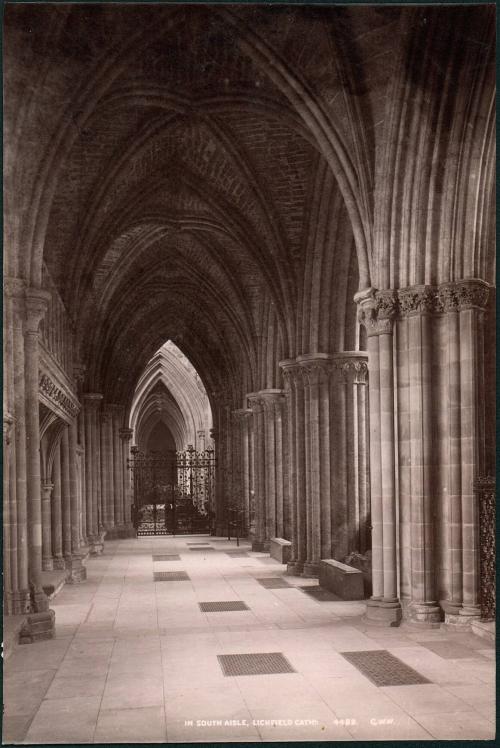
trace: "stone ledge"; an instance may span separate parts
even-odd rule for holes
[[[291,549],[292,545],[290,541],[282,538],[271,538],[270,543],[270,556],[282,564],[287,564],[291,557]]]
[[[472,633],[486,640],[494,642],[496,639],[496,625],[495,621],[471,621],[471,629]]]
[[[319,585],[329,590],[344,600],[364,600],[364,590],[363,575],[361,571],[355,568],[331,559],[322,559],[319,564]]]

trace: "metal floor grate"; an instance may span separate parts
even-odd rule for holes
[[[281,652],[272,652],[270,653],[257,653],[239,654],[217,655],[217,657],[221,666],[224,676],[234,676],[257,675],[273,674],[292,673],[296,672],[287,659]]]
[[[286,580],[281,577],[269,577],[265,578],[258,578],[255,580],[265,588],[270,589],[290,588],[291,586]]]
[[[248,606],[242,601],[212,601],[210,602],[200,602],[199,606],[202,612],[223,612],[240,611],[249,610]]]
[[[392,686],[426,684],[431,682],[391,653],[386,650],[374,650],[372,651],[342,652],[341,655],[352,664],[373,683],[377,686]]]
[[[306,586],[300,586],[298,589],[312,597],[318,601],[322,602],[329,601],[340,601],[340,598],[330,591],[325,589],[318,585],[310,585]]]
[[[223,552],[228,556],[233,557],[248,557],[248,553],[246,551],[240,550],[227,550]]]
[[[274,559],[270,557],[257,557],[257,560],[265,564],[272,564],[274,565],[279,563]]]
[[[153,573],[153,577],[155,582],[168,581],[189,581],[190,579],[188,575],[185,571],[177,571],[173,572],[165,571],[158,571]]]
[[[176,554],[153,554],[152,558],[154,563],[155,562],[168,561],[173,561],[180,560],[180,555]]]
[[[193,552],[213,552],[216,550],[212,547],[206,546],[208,547],[191,547],[187,550],[189,550]]]
[[[186,542],[187,546],[207,546],[209,545],[209,541],[206,541],[202,542]]]

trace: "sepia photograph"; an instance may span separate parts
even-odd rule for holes
[[[2,745],[290,743],[495,740],[496,204],[496,6],[492,3],[23,2],[3,2],[3,696]]]

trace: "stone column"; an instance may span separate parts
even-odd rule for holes
[[[316,353],[299,356],[296,361],[302,367],[304,387],[305,441],[305,455],[306,475],[305,485],[307,540],[306,560],[304,564],[303,576],[318,577],[320,559],[331,556],[331,503],[330,480],[330,424],[329,401],[329,379],[332,368],[332,358],[327,354]]]
[[[253,430],[255,451],[254,460],[254,476],[255,506],[255,536],[252,545],[252,549],[256,551],[262,551],[266,549],[266,502],[265,491],[266,487],[265,478],[265,462],[266,458],[265,449],[265,425],[264,402],[258,393],[251,393],[246,397],[252,413]]]
[[[15,613],[13,599],[14,593],[17,588],[17,542],[11,542],[15,540],[16,528],[15,515],[12,511],[11,500],[11,485],[13,478],[12,442],[14,418],[8,411],[3,413],[3,437],[4,463],[3,486],[4,490],[3,499],[3,540],[4,602],[6,615]],[[6,406],[9,402],[8,384],[4,382],[6,392],[3,397]],[[12,363],[6,355],[5,369]],[[4,340],[9,333],[8,329],[4,329]]]
[[[106,531],[110,530],[114,527],[115,523],[114,490],[114,466],[113,443],[113,406],[108,404],[104,404],[102,409],[100,421],[101,476],[102,496],[102,522]]]
[[[373,596],[367,604],[366,619],[390,625],[398,624],[401,619],[401,607],[398,596],[397,573],[398,569],[397,554],[394,407],[393,335],[393,321],[397,306],[395,292],[370,290],[356,294],[355,301],[359,304],[360,320],[366,327],[368,342],[370,389],[370,451],[371,485],[372,547],[372,572]]]
[[[306,496],[305,447],[304,385],[304,371],[302,366],[294,360],[290,359],[279,362],[283,372],[287,410],[289,449],[289,485],[288,489],[290,505],[291,543],[292,541],[291,558],[287,565],[287,573],[294,575],[302,574],[307,555]]]
[[[71,569],[72,557],[73,550],[72,545],[71,516],[70,470],[69,426],[66,426],[63,431],[61,441],[61,482],[62,516],[62,539],[63,555],[65,562],[66,568]]]
[[[335,370],[332,377],[330,392],[331,427],[332,483],[332,556],[341,562],[352,552],[365,552],[369,546],[366,540],[369,510],[367,505],[368,477],[367,451],[368,441],[367,433],[368,425],[367,399],[365,393],[367,378],[367,356],[366,352],[346,351],[332,354]]]
[[[84,462],[85,466],[86,520],[85,524],[90,553],[95,554],[102,553],[103,547],[99,524],[99,498],[100,476],[100,465],[99,410],[103,396],[98,393],[83,393],[84,411],[84,427],[85,449]]]
[[[12,599],[13,611],[20,614],[30,611],[31,605],[28,575],[28,532],[26,414],[24,337],[26,322],[25,283],[17,279],[10,279],[5,284],[7,306],[12,315],[12,395],[14,406],[13,414],[15,421],[13,448],[13,478],[10,489],[10,504],[12,521],[16,520],[12,527],[11,544],[16,550],[16,560],[12,573],[17,569],[17,587],[13,588]]]
[[[65,565],[63,555],[62,528],[62,485],[61,462],[61,444],[59,442],[54,451],[54,457],[52,471],[52,480],[54,485],[52,493],[51,522],[52,549],[53,569],[64,569]]]
[[[368,389],[368,356],[364,354],[351,364],[354,371],[355,413],[355,491],[359,522],[359,550],[363,555],[371,548],[370,523],[371,525],[370,510],[369,471],[369,430]]]
[[[27,289],[26,294],[26,320],[24,348],[25,358],[26,434],[26,462],[29,556],[29,571],[32,607],[35,613],[49,610],[49,603],[42,587],[42,508],[40,462],[40,436],[38,391],[39,393],[39,324],[46,311],[51,297],[49,292],[41,289]]]
[[[263,405],[264,423],[264,445],[265,461],[264,465],[265,471],[264,485],[265,495],[265,540],[269,541],[272,537],[282,537],[283,529],[283,456],[282,452],[283,432],[283,411],[285,403],[284,390],[276,389],[265,389],[258,393]]]
[[[120,437],[120,431],[123,421],[123,408],[119,405],[114,405],[110,407],[112,414],[112,456],[113,484],[114,518],[115,526],[121,532],[124,526],[125,510],[123,464],[122,443]]]
[[[122,494],[123,500],[123,526],[130,536],[135,535],[134,529],[132,525],[131,514],[131,507],[133,500],[131,492],[131,482],[130,471],[128,465],[128,460],[130,456],[130,443],[133,434],[133,430],[129,428],[120,428],[119,433],[122,449],[122,482],[123,490]]]
[[[52,546],[51,517],[52,492],[55,485],[50,481],[45,481],[41,486],[42,494],[42,569],[45,571],[53,570]]]
[[[249,506],[250,508],[250,477],[249,473],[250,467],[249,438],[249,425],[252,412],[250,409],[239,409],[232,412],[236,422],[237,431],[238,455],[238,468],[240,484],[239,490],[241,495],[240,508],[242,515],[242,522],[248,530],[250,526]]]
[[[83,564],[82,539],[81,536],[81,497],[79,492],[78,479],[78,468],[79,450],[77,436],[78,425],[76,416],[69,426],[69,478],[71,545],[72,551],[70,581],[74,583],[86,580],[86,570]]]
[[[399,304],[401,312],[406,321],[408,381],[408,410],[405,429],[409,438],[409,484],[411,559],[411,600],[407,608],[407,618],[418,623],[439,624],[441,612],[437,602],[435,553],[434,548],[434,517],[435,491],[433,427],[432,398],[432,314],[434,310],[434,294],[431,288],[424,285],[399,291]]]
[[[448,432],[447,441],[449,448],[448,473],[449,477],[448,520],[445,541],[449,572],[447,598],[441,601],[447,623],[457,625],[468,625],[471,621],[480,617],[479,594],[479,535],[477,497],[473,489],[474,483],[484,470],[484,384],[483,319],[489,293],[489,286],[481,280],[471,279],[441,285],[438,290],[438,297],[446,315],[449,374]]]
[[[197,451],[202,452],[204,452],[206,448],[205,443],[205,431],[203,430],[198,430],[197,433]]]

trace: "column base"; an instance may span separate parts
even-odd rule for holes
[[[104,548],[104,543],[105,531],[101,531],[93,536],[89,536],[88,540],[89,544],[89,550],[91,555],[102,555]]]
[[[85,581],[87,577],[87,570],[84,564],[85,556],[76,554],[67,558],[66,566],[68,571],[67,582],[71,584],[78,583]]]
[[[29,590],[22,590],[20,591],[8,592],[4,593],[6,613],[9,615],[23,615],[29,613],[31,609],[31,602]]]
[[[61,556],[55,556],[52,560],[52,569],[47,569],[50,570],[63,570],[66,568],[65,559]]]
[[[398,627],[402,619],[402,610],[399,600],[385,600],[382,598],[372,598],[366,602],[366,610],[364,618],[365,621],[375,625],[383,626]]]
[[[46,559],[42,559],[42,571],[51,571],[54,569],[53,560],[52,558],[48,558]]]
[[[32,613],[28,616],[27,620],[20,633],[19,638],[19,644],[25,644],[37,641],[51,639],[55,637],[55,614],[53,610],[48,609],[43,612]]]
[[[450,611],[445,613],[445,624],[453,628],[462,629],[468,629],[474,621],[475,622],[480,621],[481,617],[481,612],[479,606],[462,606],[456,611]]]
[[[308,578],[319,578],[319,562],[315,561],[305,561],[303,567],[302,576]]]
[[[304,562],[299,560],[290,560],[287,564],[287,569],[286,574],[294,576],[301,576],[304,568]]]
[[[405,609],[405,618],[407,618],[409,622],[423,627],[438,628],[443,618],[443,614],[437,602],[421,603],[423,602],[410,602]]]
[[[36,590],[31,593],[31,609],[32,613],[44,613],[49,611],[49,600],[44,591],[42,590]]]

